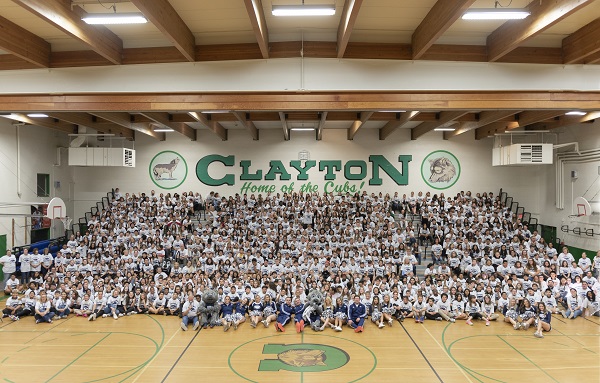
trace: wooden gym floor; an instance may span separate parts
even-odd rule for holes
[[[401,326],[397,321],[392,328],[379,329],[369,323],[364,333],[356,334],[347,327],[340,334],[329,330],[317,333],[308,329],[300,336],[290,324],[285,333],[276,333],[272,325],[267,330],[261,325],[253,330],[246,322],[236,331],[231,329],[225,334],[221,327],[199,331],[181,331],[178,318],[138,315],[115,320],[108,318],[90,322],[83,318],[70,317],[50,324],[35,324],[31,316],[15,323],[6,318],[0,325],[0,382],[179,382],[183,381],[232,382],[392,382],[401,381],[436,382],[545,382],[600,382],[600,317],[569,321],[555,315],[552,322],[553,330],[542,339],[533,338],[533,330],[515,332],[510,325],[498,321],[487,328],[482,321],[470,327],[462,321],[455,323],[428,321],[420,325],[408,320]],[[339,349],[346,364],[330,371],[310,372],[311,368],[300,371],[266,371],[258,366],[265,360],[275,360],[283,354],[268,355],[268,345],[302,344],[296,347],[310,350],[312,345],[327,345]]]

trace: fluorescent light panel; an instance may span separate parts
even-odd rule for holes
[[[586,112],[580,111],[569,111],[571,112],[567,112],[566,115],[573,116],[583,116],[587,114]]]
[[[378,112],[391,113],[403,113],[407,111],[405,110],[382,110]]]
[[[490,8],[488,9],[470,9],[465,12],[462,17],[463,20],[513,20],[524,19],[530,15],[530,12],[526,10],[513,8],[514,9],[502,8]]]
[[[438,128],[434,129],[434,131],[439,132],[451,132],[456,130],[455,128],[451,128],[447,127],[445,128]]]
[[[330,16],[335,15],[335,5],[306,5],[272,5],[272,14],[275,16]]]
[[[140,13],[100,13],[96,14],[88,14],[81,19],[88,24],[93,25],[107,25],[130,24],[143,24],[148,22],[146,18]]]
[[[296,131],[313,131],[316,129],[312,127],[294,127],[289,130]]]
[[[48,117],[48,115],[41,113],[31,113],[26,115],[29,117],[34,118],[44,118]]]
[[[174,130],[169,128],[156,128],[152,131],[157,132],[174,132]]]

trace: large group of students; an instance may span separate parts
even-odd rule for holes
[[[2,315],[15,321],[33,315],[37,324],[76,315],[92,320],[142,314],[174,316],[180,321],[182,330],[221,326],[226,331],[247,321],[253,329],[260,324],[283,332],[291,321],[299,333],[310,324],[315,331],[330,329],[340,332],[346,325],[361,333],[369,320],[379,329],[410,319],[423,324],[425,320],[473,323],[507,322],[516,330],[534,329],[536,338],[551,330],[552,313],[571,319],[599,314],[599,290],[600,250],[592,259],[584,253],[577,262],[567,248],[557,249],[536,231],[531,232],[493,193],[462,192],[454,196],[419,192],[408,195],[305,193],[221,196],[213,191],[205,198],[194,192],[122,194],[117,188],[109,206],[88,220],[87,229],[72,235],[56,256],[36,250],[15,255],[9,251],[0,260],[6,278],[3,290],[9,295]],[[309,310],[308,294],[316,289],[323,295],[322,310]],[[203,295],[210,289],[219,295],[214,305],[203,304]],[[200,211],[207,211],[204,224],[193,224]],[[417,264],[427,265],[422,276],[417,273]],[[218,321],[208,319],[217,306]]]

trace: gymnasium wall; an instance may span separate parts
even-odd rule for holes
[[[60,197],[66,202],[68,214],[73,215],[73,188],[72,169],[66,165],[66,157],[64,157],[61,166],[57,166],[57,147],[67,145],[67,135],[46,129],[33,126],[19,126],[20,144],[21,196],[18,195],[17,176],[17,139],[16,128],[8,119],[0,118],[0,181],[0,203],[11,203],[48,202],[53,197]],[[7,234],[7,248],[30,243],[29,222],[23,217],[5,216],[9,214],[31,214],[30,206],[0,207],[0,234]],[[50,174],[50,196],[45,198],[37,197],[36,189],[37,173]],[[58,221],[53,223],[51,230],[51,236],[57,236],[62,235],[62,223]],[[12,223],[15,219],[14,242],[13,244]],[[55,187],[55,181],[60,182],[60,187]]]
[[[111,187],[119,187],[123,193],[155,190],[159,193],[173,191],[197,191],[206,196],[212,190],[224,195],[256,190],[243,185],[271,187],[274,192],[289,190],[300,191],[303,185],[307,190],[308,183],[318,191],[356,190],[360,191],[408,194],[412,191],[428,191],[450,195],[466,190],[497,193],[502,186],[539,215],[540,172],[542,168],[526,167],[491,167],[491,140],[475,141],[470,133],[445,142],[438,132],[429,133],[416,141],[410,141],[410,130],[399,129],[385,141],[379,141],[377,128],[360,130],[353,141],[347,140],[345,129],[324,129],[322,141],[316,141],[314,132],[291,132],[291,140],[284,141],[281,129],[261,129],[259,141],[253,141],[246,130],[230,129],[228,141],[222,141],[209,131],[200,131],[198,141],[193,142],[176,133],[168,133],[166,142],[159,142],[138,134],[136,144],[136,168],[75,168],[74,174],[77,199],[74,212],[79,216],[90,208],[84,201],[99,199]],[[431,176],[429,160],[421,170],[425,158],[432,159],[443,157],[456,159],[455,169],[456,176],[449,182],[430,182],[437,190],[425,183]],[[208,167],[208,175],[213,179],[220,179],[229,175],[233,185],[210,186],[200,181],[196,173],[196,164],[211,155],[236,156],[228,167],[219,162],[212,162]],[[374,185],[372,157],[373,162],[386,160],[404,177],[396,177],[404,185],[399,185],[378,166],[381,185]],[[317,164],[306,172],[308,180],[297,180],[299,172],[290,165],[290,161],[298,160],[300,155],[306,155]],[[341,160],[342,169],[335,173],[335,180],[326,180],[327,171],[319,171],[319,162]],[[181,158],[173,174],[174,180],[166,180],[171,175],[161,172],[159,181],[153,173],[157,165],[166,165],[177,157]],[[267,180],[272,165],[277,170],[282,164],[291,180],[282,181],[279,174],[275,174],[275,180]],[[365,164],[365,177],[361,179],[347,179],[343,168],[348,162],[351,166],[349,178],[358,178]],[[252,161],[243,177],[240,161]],[[405,172],[398,156],[407,166]],[[259,180],[244,180],[239,178],[261,178]],[[160,155],[153,161],[154,157],[164,151],[171,151]],[[259,170],[263,172],[261,177],[256,175]]]

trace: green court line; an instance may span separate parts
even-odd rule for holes
[[[586,345],[576,340],[570,336],[567,335],[558,330],[559,329],[553,328],[553,330],[554,330],[560,334],[565,336],[578,344],[582,346],[584,346]]]
[[[56,325],[49,328],[48,329],[37,336],[33,338],[26,342],[24,343],[26,344],[38,338],[48,332],[56,328],[66,322],[70,320],[73,317],[70,317]]]
[[[592,353],[597,354],[597,353],[593,351],[588,349],[589,348],[583,348],[583,349]]]
[[[16,383],[8,379],[4,378],[5,381],[11,383]]]
[[[8,358],[9,360],[9,356],[8,356],[1,361],[3,362],[0,362],[0,364],[3,364]]]
[[[61,373],[76,362],[78,360],[90,351],[94,349],[94,348],[112,334],[108,333],[101,339],[81,354],[79,356],[64,367],[54,375],[46,381],[46,383],[50,382],[52,380]]]
[[[497,337],[522,356],[528,361],[536,367],[555,382],[560,383],[560,382],[553,377],[547,372],[530,359],[520,351],[514,347],[514,346],[509,343],[499,335],[497,335]]]

